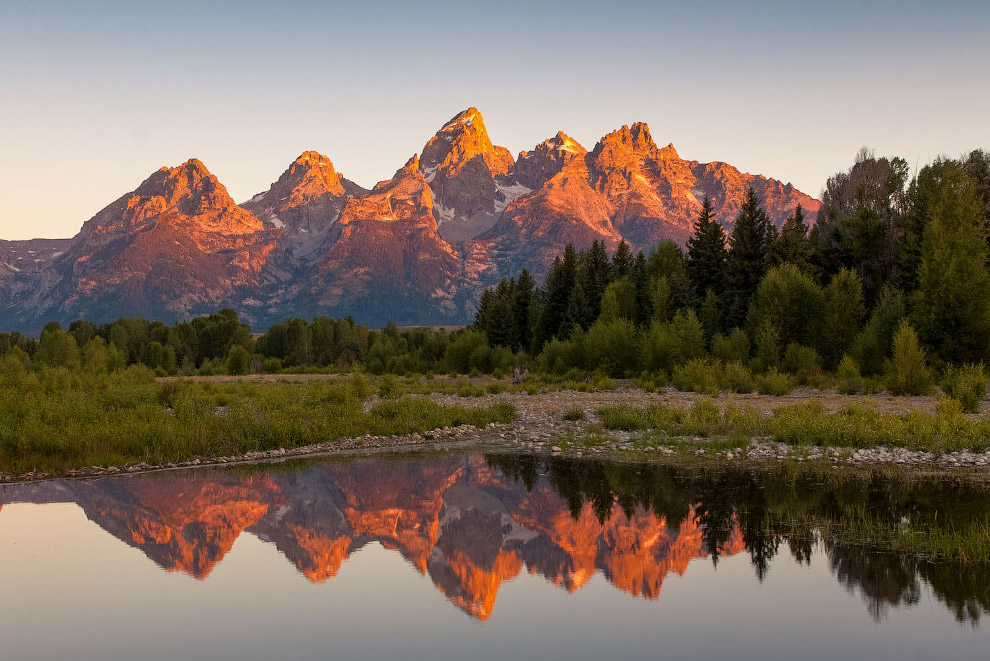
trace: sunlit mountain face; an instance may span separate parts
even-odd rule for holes
[[[451,118],[393,177],[366,189],[344,177],[328,156],[308,150],[295,159],[267,190],[238,205],[216,177],[197,159],[161,169],[87,221],[75,238],[55,241],[0,241],[0,299],[11,327],[38,328],[48,320],[112,321],[123,315],[174,321],[228,307],[261,327],[287,317],[352,316],[366,324],[466,323],[472,316],[481,292],[504,276],[515,278],[524,267],[540,279],[568,243],[581,250],[600,240],[612,250],[623,240],[647,252],[663,240],[686,243],[705,197],[711,200],[717,217],[730,231],[751,186],[773,222],[779,226],[801,204],[807,221],[814,222],[821,203],[783,181],[742,172],[723,162],[702,163],[682,158],[673,146],[658,147],[647,125],[639,122],[606,134],[589,150],[562,132],[515,156],[492,142],[480,111],[472,107]]]
[[[75,502],[92,522],[165,569],[206,580],[243,533],[271,544],[310,582],[323,583],[345,571],[349,557],[373,542],[401,556],[415,572],[428,577],[450,602],[472,617],[485,621],[493,614],[501,586],[525,571],[573,593],[597,575],[632,598],[661,599],[664,580],[672,573],[684,576],[695,559],[718,563],[721,558],[747,552],[761,581],[775,555],[788,551],[798,563],[807,563],[820,539],[809,521],[837,519],[868,504],[892,519],[918,515],[917,502],[959,497],[940,488],[925,493],[866,488],[854,490],[842,484],[806,492],[789,476],[766,479],[744,472],[720,472],[498,455],[461,455],[402,460],[364,459],[160,473],[87,481],[57,481],[0,488],[0,504]],[[990,607],[990,594],[956,578],[951,568],[925,569],[910,559],[893,559],[861,549],[831,545],[827,548],[833,573],[841,582],[860,590],[876,618],[889,606],[918,600],[918,578],[929,581],[960,619],[977,617]],[[954,526],[987,511],[986,502],[971,498],[964,509],[941,511]]]

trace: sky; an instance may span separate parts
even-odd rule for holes
[[[492,140],[516,154],[563,130],[589,149],[607,132],[637,121],[647,122],[658,145],[673,143],[683,159],[724,161],[746,171],[778,178],[816,197],[830,175],[850,167],[860,146],[904,158],[916,169],[938,155],[956,156],[975,148],[990,149],[990,1],[974,1],[682,2],[602,0],[410,2],[99,1],[0,0],[0,238],[69,237],[100,209],[136,187],[155,170],[198,157],[240,203],[268,187],[303,150],[326,153],[344,176],[366,187],[389,177],[449,119],[470,105],[480,109]]]

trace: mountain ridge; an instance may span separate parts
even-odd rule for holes
[[[480,112],[473,106],[451,118],[392,177],[367,190],[343,176],[328,156],[309,150],[297,156],[269,188],[238,205],[202,162],[194,158],[176,167],[163,167],[85,222],[75,238],[44,243],[0,242],[0,305],[6,330],[38,328],[49,320],[110,321],[124,314],[176,321],[230,306],[254,325],[265,326],[289,316],[352,315],[369,324],[455,324],[469,321],[483,289],[526,268],[539,279],[568,242],[581,249],[598,239],[612,250],[623,239],[635,249],[648,250],[662,239],[686,244],[705,195],[712,200],[717,217],[729,231],[750,185],[778,227],[799,203],[813,222],[820,202],[777,179],[745,173],[726,163],[683,160],[672,144],[659,148],[646,123],[638,122],[605,134],[590,151],[562,131],[515,156],[491,140]],[[26,268],[19,267],[27,249],[41,255]]]

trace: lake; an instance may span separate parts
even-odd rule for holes
[[[0,656],[5,659],[300,659],[523,659],[669,658],[674,659],[986,659],[990,654],[990,567],[949,562],[930,563],[908,553],[893,553],[837,532],[862,519],[888,526],[958,530],[990,513],[988,495],[952,480],[894,479],[883,473],[818,470],[652,466],[525,456],[466,453],[327,459],[162,472],[85,481],[57,481],[0,487]]]

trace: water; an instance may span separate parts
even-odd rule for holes
[[[581,659],[616,658],[987,659],[990,639],[984,619],[990,609],[990,576],[986,568],[930,563],[821,535],[824,525],[839,523],[851,512],[868,511],[892,525],[949,522],[958,529],[990,509],[985,495],[948,483],[892,482],[878,475],[835,478],[828,475],[682,469],[469,454],[302,462],[0,487],[0,647],[3,659],[213,659],[328,658],[351,659]]]

